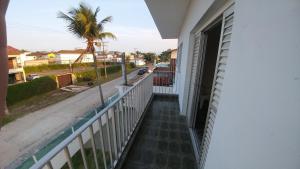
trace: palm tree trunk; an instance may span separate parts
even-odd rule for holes
[[[97,66],[97,59],[95,53],[95,49],[92,43],[92,46],[90,46],[91,51],[90,49],[91,53],[92,51],[94,62],[94,67],[96,74],[97,82],[99,90],[101,105],[104,105],[104,100],[101,84],[99,74]]]
[[[76,63],[81,63],[81,62],[83,59],[84,54],[86,54],[89,49],[89,47],[87,47],[80,55],[71,65],[71,73],[73,73],[74,65]]]

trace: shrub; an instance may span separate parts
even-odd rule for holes
[[[136,67],[135,63],[129,63],[128,65],[127,63],[127,68],[131,69],[136,68]]]
[[[88,70],[90,71],[79,72],[75,73],[75,77],[76,76],[78,82],[80,82],[91,81],[96,80],[96,74],[94,70]],[[105,68],[108,70],[106,70],[108,75],[111,74],[116,73],[121,71],[121,65],[115,65]],[[127,67],[127,71],[131,70],[131,69],[135,68],[135,64],[128,64],[126,65]],[[99,68],[98,71],[102,74],[100,75],[104,75],[105,73],[105,69],[103,68]]]
[[[42,77],[29,82],[22,83],[14,85],[8,87],[7,98],[7,103],[9,106],[21,101],[32,97],[38,95],[54,90],[58,87],[57,86],[56,82],[53,78],[46,76],[47,77]]]
[[[45,65],[31,66],[25,66],[24,69],[25,73],[34,73],[46,71],[53,70],[69,69],[70,67],[70,65],[68,64],[48,64],[50,65],[43,64]],[[86,67],[92,67],[93,65],[93,63],[75,63],[74,65],[73,63],[73,68]],[[111,62],[106,62],[107,67],[108,66],[112,65],[113,66],[118,65],[118,64]],[[101,62],[97,62],[98,66],[103,66],[103,63]]]
[[[75,73],[75,75],[77,79],[78,83],[79,82],[91,81],[96,79],[96,74],[94,70],[90,70],[90,71],[81,72]]]

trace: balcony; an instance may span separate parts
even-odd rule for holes
[[[143,169],[150,168],[157,169],[161,168],[180,169],[191,169],[196,168],[191,142],[188,130],[185,117],[179,115],[179,109],[178,98],[175,96],[159,95],[155,94],[153,100],[145,113],[145,118],[144,118],[140,129],[127,156],[123,169]]]
[[[95,111],[95,115],[77,129],[69,136],[51,150],[44,155],[39,157],[35,155],[32,158],[34,163],[30,165],[30,169],[39,169],[43,168],[54,169],[78,169],[105,169],[120,168],[127,169],[166,168],[179,169],[188,168],[190,169],[195,168],[195,161],[188,129],[186,125],[186,121],[185,117],[179,115],[179,106],[177,96],[173,94],[173,85],[165,85],[152,86],[157,83],[153,81],[155,72],[149,74],[121,95],[102,110]]]

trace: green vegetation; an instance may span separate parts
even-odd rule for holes
[[[156,54],[154,53],[149,52],[147,53],[143,53],[144,57],[144,60],[149,63],[154,63],[154,61],[156,58]]]
[[[77,76],[77,80],[78,82],[95,81],[96,79],[96,72],[92,70],[90,71],[88,71],[75,73],[76,78]],[[107,73],[108,75],[116,73],[121,72],[121,65],[117,65],[115,66],[111,66],[106,68]],[[136,67],[135,64],[131,63],[126,65],[127,67],[128,72]],[[104,75],[105,69],[103,68],[98,68],[98,70],[100,73],[100,74]],[[101,81],[102,83],[102,79],[101,77]]]
[[[50,64],[48,65],[44,65],[32,66],[28,66],[24,67],[24,70],[26,74],[31,73],[36,73],[48,71],[55,70],[59,70],[70,69],[70,65],[68,64]],[[73,63],[73,68],[86,68],[93,67],[94,63],[75,63],[74,65]],[[106,64],[107,66],[116,65],[116,63],[110,62],[106,62]],[[103,67],[103,63],[98,62],[97,65]]]
[[[27,99],[31,97],[52,91],[56,89],[57,87],[56,81],[52,78],[47,76],[46,77],[42,77],[34,80],[32,81],[14,85],[8,87],[7,98],[7,105],[9,106],[21,101]]]
[[[165,51],[164,51],[158,56],[161,63],[162,62],[166,62],[170,61],[171,57],[171,53],[172,51],[173,50],[169,49]]]
[[[74,169],[84,169],[84,166],[81,153],[79,150],[72,158],[72,162]],[[96,167],[94,159],[93,152],[91,148],[86,148],[85,151],[87,163],[89,168],[95,169]],[[104,164],[103,160],[102,151],[100,150],[96,150],[97,157],[98,161],[99,169],[104,169]],[[107,159],[106,163],[109,167],[109,154],[107,153],[105,153],[106,159]],[[67,169],[69,168],[67,164],[66,164],[61,168],[63,169]]]
[[[70,92],[66,92],[59,89],[57,89],[52,91],[42,94],[30,97],[30,98],[23,100],[8,106],[9,111],[9,115],[2,116],[4,117],[0,119],[0,126],[3,126],[25,115],[36,111],[56,103],[64,100],[77,94],[77,93]],[[118,72],[110,74],[107,78],[102,77],[100,80],[101,84],[111,81],[117,78],[121,77],[122,73],[123,72],[119,71]],[[136,70],[134,64],[128,64],[127,67],[127,73],[130,73]],[[86,85],[87,83],[86,81],[82,81],[77,84],[78,85]]]
[[[37,95],[27,99],[23,100],[12,105],[8,106],[9,111],[8,115],[3,116],[3,118],[0,118],[0,126],[2,126],[28,114],[36,111],[56,103],[75,95],[77,93],[70,92],[66,92],[59,89],[57,89],[43,94]]]

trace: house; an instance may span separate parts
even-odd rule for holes
[[[24,62],[24,66],[33,66],[44,65],[48,65],[49,63],[49,56],[48,58],[49,53],[47,52],[31,52],[26,55],[26,58]]]
[[[17,49],[13,47],[9,46],[7,46],[8,60],[8,66],[9,72],[8,76],[9,80],[9,84],[13,84],[21,82],[26,81],[24,70],[22,66],[23,65],[19,63],[20,57],[22,53]]]
[[[281,1],[253,0],[249,1],[233,0],[145,0],[162,37],[166,39],[178,39],[178,53],[176,75],[176,92],[179,96],[180,112],[187,120],[195,154],[199,168],[210,169],[252,169],[256,168],[267,169],[295,169],[300,167],[299,161],[300,157],[300,122],[300,88],[300,40],[299,36],[300,24],[300,6],[299,1],[291,0]]]
[[[77,49],[75,50],[61,50],[57,52],[56,53],[56,59],[59,64],[69,64],[75,62],[78,57],[86,50],[82,49]],[[93,54],[89,53],[83,55],[82,63],[90,63],[94,61],[93,58]]]

